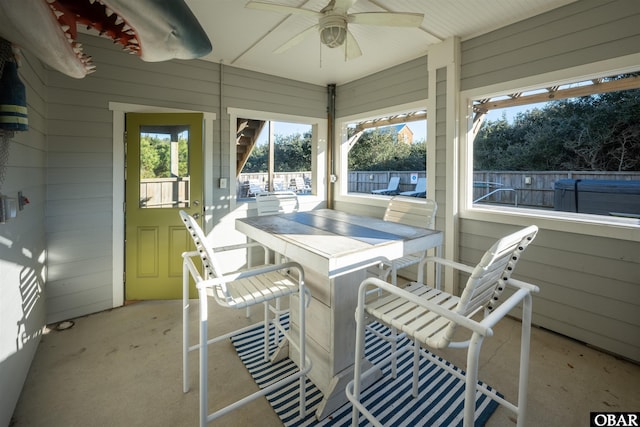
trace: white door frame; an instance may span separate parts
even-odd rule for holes
[[[125,216],[124,212],[125,182],[124,176],[125,164],[125,148],[123,142],[123,137],[125,130],[125,113],[204,113],[203,152],[204,165],[203,186],[204,203],[203,212],[211,204],[213,199],[211,186],[206,184],[212,182],[211,169],[207,163],[209,158],[207,154],[212,152],[213,144],[213,122],[216,118],[216,114],[211,112],[168,108],[144,105],[113,102],[109,102],[109,110],[113,112],[113,136],[112,208],[112,307],[118,307],[124,305],[124,288],[123,284],[124,276],[124,224]]]

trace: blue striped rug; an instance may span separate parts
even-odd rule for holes
[[[412,352],[406,352],[398,360],[398,375],[395,379],[390,376],[390,365],[383,366],[384,377],[363,392],[362,397],[366,405],[385,426],[462,426],[462,411],[464,403],[464,382],[423,357],[420,362],[419,398],[415,399],[411,398]],[[306,398],[307,402],[307,416],[300,420],[298,408],[298,381],[266,396],[271,405],[285,426],[351,426],[351,403],[346,404],[320,422],[315,419],[315,412],[323,397],[322,392],[307,378]],[[296,365],[288,358],[274,364],[263,361],[262,353],[263,326],[258,324],[255,328],[231,339],[239,356],[259,387],[265,387],[285,375],[297,370]],[[390,344],[367,331],[366,338],[365,357],[374,364],[388,355]],[[477,392],[476,401],[475,426],[483,426],[499,404],[482,393]],[[372,326],[382,333],[388,333],[388,328],[375,322]],[[370,425],[361,415],[360,426]],[[271,341],[270,352],[275,351],[275,342]],[[405,338],[399,345],[407,345],[409,341]],[[288,325],[288,317],[284,317],[283,323]],[[273,326],[269,337],[274,338]]]

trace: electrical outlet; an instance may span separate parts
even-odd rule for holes
[[[227,188],[227,179],[225,178],[220,178],[219,183],[219,187],[222,189]]]

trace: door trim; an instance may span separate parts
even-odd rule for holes
[[[208,154],[213,152],[213,121],[217,119],[216,113],[202,111],[178,109],[136,104],[109,102],[109,109],[112,113],[113,137],[112,212],[112,307],[118,307],[124,305],[124,238],[125,234],[124,225],[124,212],[125,182],[124,178],[125,156],[123,137],[125,130],[125,113],[202,113],[204,117],[203,148],[204,169],[203,198],[203,212],[207,211],[206,207],[212,204],[212,188],[206,184],[212,181],[210,163]]]

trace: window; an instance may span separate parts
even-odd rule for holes
[[[414,109],[395,113],[382,113],[374,116],[351,118],[342,122],[343,138],[341,161],[342,165],[342,176],[348,176],[340,187],[343,194],[354,195],[390,195],[402,192],[413,192],[421,179],[426,181],[426,111],[422,109]],[[390,184],[395,184],[393,189],[385,192],[380,190],[388,189]],[[395,186],[398,177],[400,183]]]
[[[299,193],[310,194],[312,186],[312,125],[283,122],[238,119],[239,125],[239,141],[246,134],[253,136],[244,149],[247,155],[243,157],[243,162],[238,163],[238,167],[243,167],[239,172],[239,181],[244,184],[239,197],[254,197],[258,192],[294,190]],[[248,126],[241,123],[254,123],[256,127],[247,133]]]
[[[140,208],[164,208],[189,207],[190,176],[189,169],[189,125],[166,125],[164,126],[141,126],[139,138],[139,144]]]
[[[472,186],[467,193],[473,208],[506,209],[534,209],[551,216],[564,212],[622,218],[640,219],[640,116],[640,71],[620,74],[610,74],[600,77],[499,96],[478,98],[473,101],[473,124],[470,132],[472,172],[469,180]]]
[[[292,182],[297,177],[301,177],[307,185],[305,195],[323,196],[326,192],[326,178],[327,128],[326,119],[271,113],[262,111],[228,108],[230,122],[230,161],[236,176],[231,181],[231,194],[235,194],[234,199],[251,200],[252,195],[259,191],[286,190],[291,188]],[[269,123],[272,123],[273,149],[269,151]],[[273,169],[270,173],[267,156],[273,153]]]

